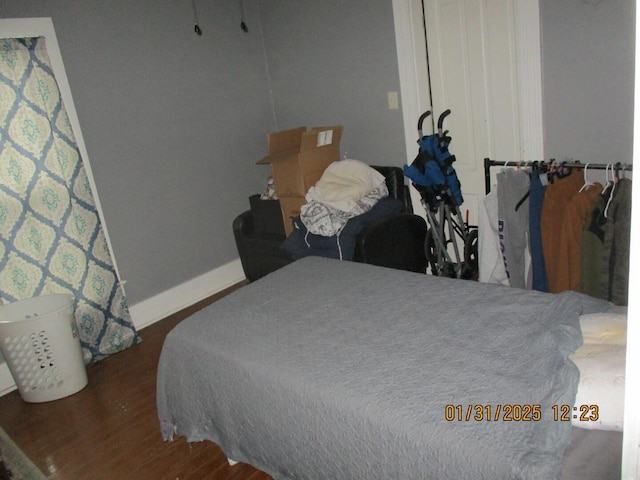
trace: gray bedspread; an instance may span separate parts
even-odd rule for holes
[[[309,256],[240,289],[182,322],[166,338],[158,367],[157,402],[162,432],[166,440],[182,434],[190,441],[213,440],[231,458],[251,464],[279,479],[452,479],[554,479],[559,477],[563,453],[571,438],[571,422],[554,421],[552,405],[573,404],[580,372],[566,357],[581,344],[579,314],[607,309],[608,303],[571,292],[555,295],[466,281],[441,278]],[[499,405],[540,405],[540,420],[506,422],[502,414],[494,416]],[[469,405],[482,405],[483,419],[479,421],[466,418]],[[452,404],[456,420],[445,420],[446,406]]]

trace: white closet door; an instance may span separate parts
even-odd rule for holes
[[[477,202],[485,195],[483,161],[486,156],[500,161],[532,159],[542,151],[541,96],[535,92],[541,89],[538,6],[537,1],[493,0],[423,0],[433,110],[436,117],[447,108],[453,112],[444,122],[452,137],[450,151],[458,158],[454,166],[460,179],[465,201],[462,207],[463,213],[468,209],[471,223],[477,223]],[[523,124],[527,126],[528,132],[522,136]],[[531,39],[531,32],[536,32],[537,39]]]

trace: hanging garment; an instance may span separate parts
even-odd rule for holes
[[[580,291],[581,252],[583,232],[585,224],[589,219],[593,210],[595,203],[603,188],[601,184],[597,183],[587,189],[577,192],[569,202],[565,210],[560,235],[558,250],[558,265],[556,285],[559,291],[569,290]]]
[[[505,286],[510,285],[506,272],[499,241],[498,222],[498,201],[497,194],[494,189],[481,200],[479,204],[478,217],[478,244],[479,280],[480,282],[501,284]]]
[[[549,292],[549,284],[544,261],[544,256],[542,242],[541,223],[542,209],[544,197],[548,183],[546,174],[539,174],[535,168],[530,179],[529,211],[529,229],[532,269],[532,289],[544,292]]]
[[[608,280],[603,280],[608,278],[608,268],[601,259],[605,258],[604,247],[604,241],[605,233],[604,226],[608,220],[604,217],[604,210],[608,200],[611,187],[608,187],[606,190],[598,195],[594,203],[593,209],[588,219],[582,234],[580,280],[580,291],[593,297],[606,299],[608,297],[607,286]]]
[[[543,250],[546,271],[549,283],[549,292],[558,293],[562,290],[559,283],[560,255],[559,245],[565,211],[571,200],[579,191],[584,182],[582,176],[574,173],[562,178],[555,178],[553,183],[549,184],[545,193],[542,210],[541,221],[541,227]]]
[[[603,262],[608,274],[606,285],[607,299],[617,305],[628,305],[629,258],[630,250],[631,197],[632,187],[631,180],[621,179],[616,183],[612,198],[605,210],[607,221],[604,227],[605,236],[604,241],[604,255]]]
[[[528,251],[529,207],[527,198],[517,211],[516,206],[528,192],[530,184],[528,175],[522,170],[505,169],[497,175],[498,184],[497,191],[499,220],[498,224],[500,245],[503,255],[506,273],[511,287],[522,288],[529,288],[531,284],[530,272],[526,269],[530,262],[530,257]]]

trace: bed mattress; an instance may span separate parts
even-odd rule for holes
[[[184,434],[189,441],[211,440],[219,445],[228,457],[251,464],[279,479],[488,479],[569,479],[572,472],[561,472],[564,452],[571,441],[571,423],[554,418],[553,405],[573,405],[579,376],[577,368],[567,357],[581,345],[579,315],[606,310],[608,303],[571,292],[556,295],[424,275],[316,257],[306,257],[239,290],[185,320],[166,337],[158,368],[158,414],[165,439]]]

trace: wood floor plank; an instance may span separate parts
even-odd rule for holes
[[[245,464],[229,465],[224,454],[216,444],[207,441],[188,444],[183,436],[167,443],[162,439],[156,408],[156,376],[158,361],[165,336],[172,328],[189,315],[233,291],[238,285],[139,331],[143,339],[140,344],[87,367],[89,385],[73,396],[51,402],[36,404],[23,402],[16,390],[0,398],[0,425],[50,480],[129,480],[272,480],[269,475]]]

